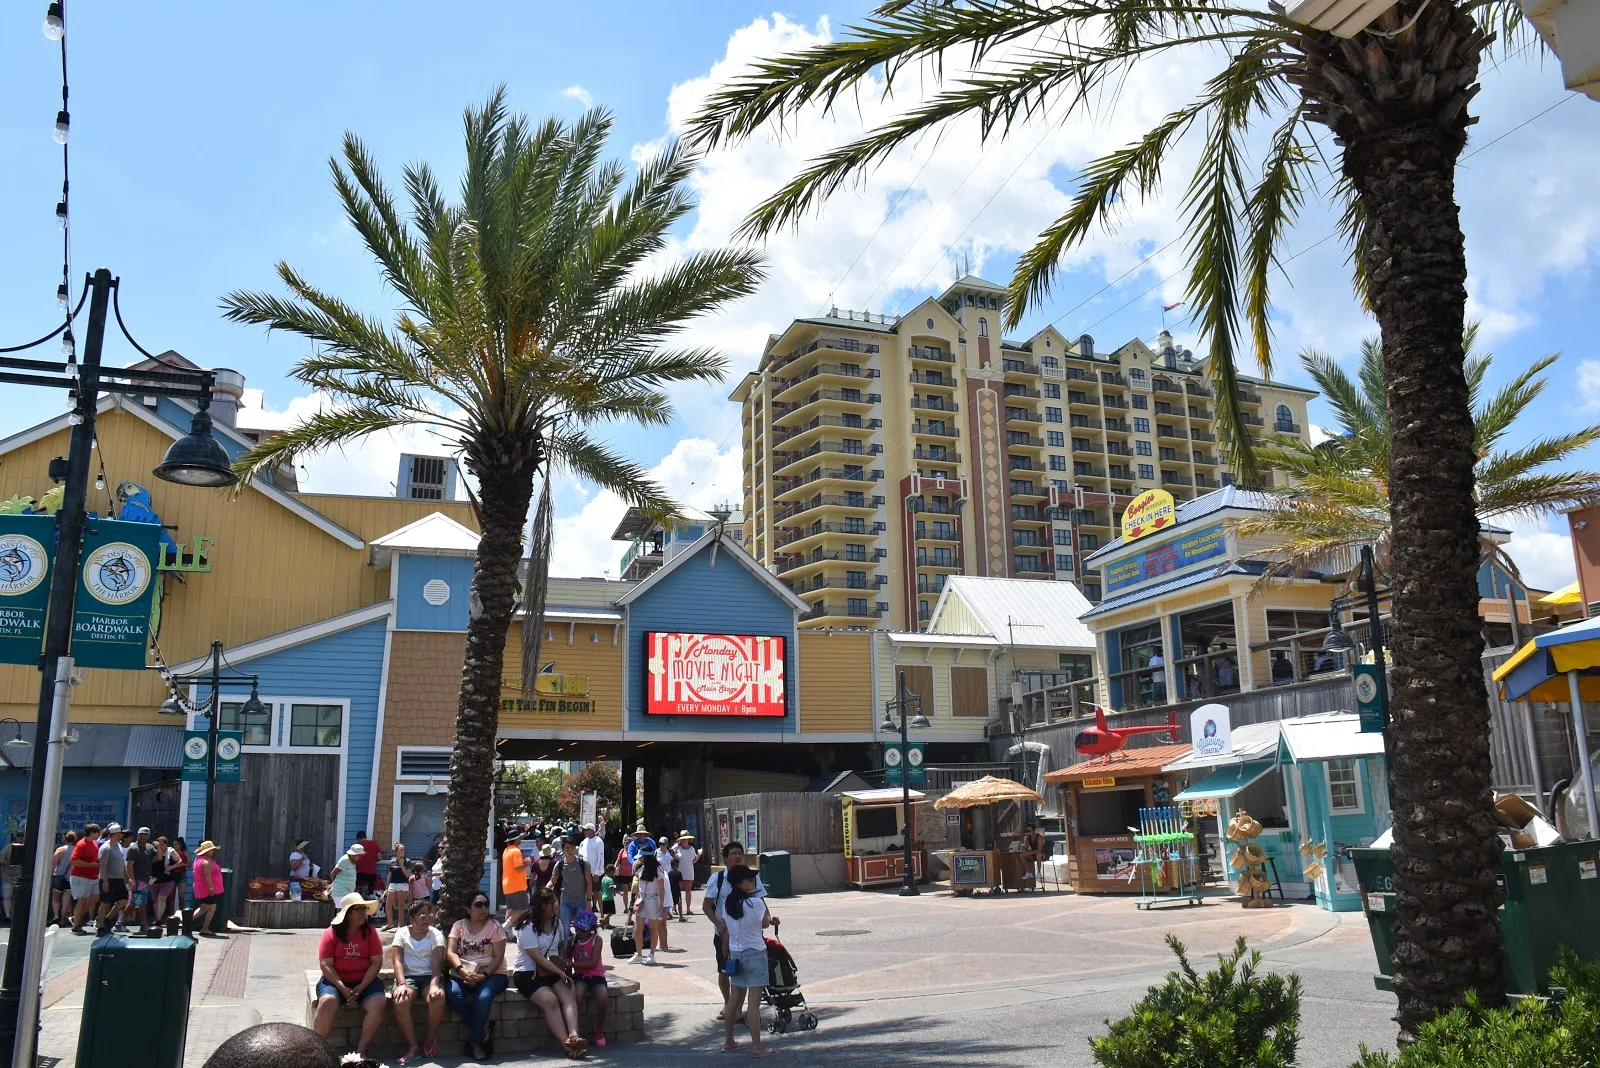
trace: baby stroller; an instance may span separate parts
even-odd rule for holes
[[[786,1033],[792,1021],[800,1030],[814,1030],[818,1022],[816,1014],[810,1011],[799,985],[797,967],[793,957],[777,938],[765,938],[769,968],[769,980],[763,992],[762,1002],[774,1008],[774,1017],[768,1024],[768,1033]],[[775,935],[778,925],[774,923]]]

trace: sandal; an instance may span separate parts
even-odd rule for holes
[[[588,1053],[588,1044],[581,1036],[572,1035],[564,1042],[566,1055],[570,1059],[577,1060],[584,1059]]]
[[[400,1065],[406,1065],[412,1060],[419,1056],[421,1051],[417,1045],[412,1045],[405,1054],[397,1058],[396,1063]]]
[[[436,1057],[438,1052],[438,1043],[436,1038],[435,1041],[422,1049],[422,1056],[432,1059]]]

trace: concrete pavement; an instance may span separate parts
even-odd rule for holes
[[[1301,1068],[1347,1068],[1362,1042],[1392,1047],[1394,999],[1371,986],[1375,963],[1362,917],[1338,917],[1305,904],[1251,911],[1219,896],[1198,907],[1137,911],[1131,898],[1055,894],[963,899],[936,892],[905,900],[890,892],[843,891],[772,901],[780,936],[797,960],[803,991],[820,1020],[817,1031],[769,1037],[785,1052],[780,1063],[805,1066],[896,1062],[923,1065],[1011,1065],[1036,1060],[1054,1065],[1089,1066],[1088,1040],[1170,970],[1174,962],[1163,938],[1176,933],[1202,968],[1244,934],[1273,970],[1298,972],[1304,981]],[[197,1068],[223,1039],[257,1019],[303,1021],[304,971],[314,967],[316,931],[244,933],[226,941],[201,941],[198,951],[186,1064]],[[656,967],[614,965],[645,990],[648,1043],[594,1051],[595,1063],[641,1064],[702,1060],[722,1044],[709,922],[700,917],[669,927],[670,950]],[[50,966],[41,1053],[73,1063],[90,939],[65,936]],[[534,1063],[545,1056],[500,1057],[496,1063]]]

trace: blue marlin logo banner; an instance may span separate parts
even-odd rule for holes
[[[48,605],[56,521],[53,516],[36,514],[0,514],[0,663],[37,665],[42,649],[45,616]]]
[[[73,625],[72,651],[78,666],[143,671],[150,639],[150,621],[161,553],[162,526],[147,522],[91,519],[83,538],[76,607]]]

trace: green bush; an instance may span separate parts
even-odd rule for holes
[[[1563,953],[1561,961],[1551,972],[1552,986],[1565,988],[1565,997],[1557,1004],[1527,997],[1505,1007],[1484,1008],[1475,994],[1468,1001],[1422,1026],[1415,1041],[1403,1047],[1397,1056],[1362,1049],[1362,1056],[1354,1068],[1592,1068],[1600,1063],[1600,965],[1578,961],[1572,953]]]
[[[1104,1068],[1287,1068],[1295,1062],[1301,986],[1298,976],[1256,975],[1262,958],[1240,938],[1231,954],[1219,955],[1217,970],[1201,975],[1188,962],[1183,944],[1170,934],[1166,940],[1178,958],[1180,970],[1169,973],[1164,983],[1150,988],[1129,1016],[1108,1025],[1107,1035],[1090,1039],[1094,1062]]]

